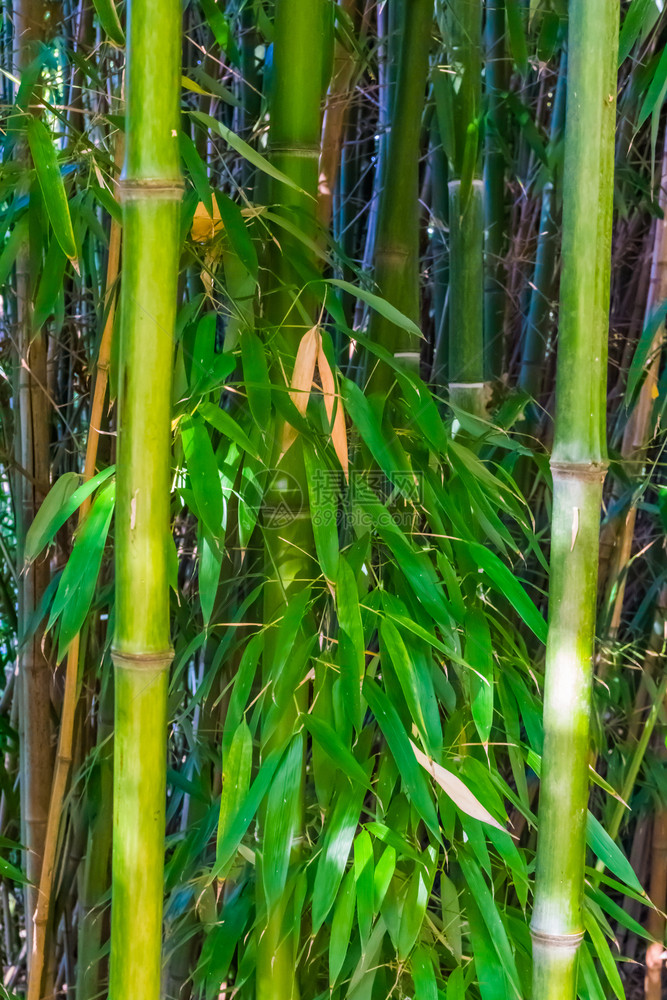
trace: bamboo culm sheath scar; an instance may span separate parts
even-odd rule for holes
[[[534,1000],[574,1000],[577,992],[577,952],[583,936],[582,907],[588,791],[589,739],[601,497],[606,461],[606,377],[613,193],[614,136],[619,7],[617,0],[575,0],[570,4],[568,81],[565,138],[563,237],[563,268],[561,280],[555,439],[551,464],[554,484],[548,633],[544,703],[544,741],[540,796],[535,901],[531,926],[534,959],[533,992]]]
[[[115,562],[116,582],[116,619],[112,653],[115,669],[115,712],[110,1000],[158,1000],[160,993],[164,844],[165,825],[167,689],[171,656],[167,562],[169,536],[171,377],[178,266],[181,184],[178,142],[181,42],[181,7],[177,0],[134,0],[128,7],[126,99],[126,153],[121,185],[124,248],[119,373],[119,418]]]

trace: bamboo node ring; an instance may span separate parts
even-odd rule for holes
[[[609,465],[608,461],[594,462],[577,462],[557,461],[551,460],[550,467],[553,475],[559,476],[562,478],[570,478],[577,479],[581,481],[592,481],[597,482],[604,479]]]
[[[531,928],[530,932],[533,943],[546,945],[557,948],[576,950],[582,941],[585,933],[582,931],[570,934],[560,934],[545,932]]]
[[[184,189],[183,181],[173,180],[166,181],[159,178],[124,178],[119,181],[118,188],[118,194],[120,202],[141,200],[149,196],[158,197],[165,200],[180,200]]]
[[[174,649],[172,648],[156,653],[136,653],[122,652],[112,648],[111,651],[111,658],[115,666],[133,670],[145,670],[168,669],[170,666],[174,656]]]

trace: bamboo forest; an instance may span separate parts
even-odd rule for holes
[[[667,339],[667,14],[663,0],[0,0],[0,1000],[660,1000],[667,997]]]

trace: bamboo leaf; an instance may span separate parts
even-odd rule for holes
[[[216,843],[216,865],[220,862],[221,845],[224,843],[230,827],[249,789],[252,764],[252,737],[247,723],[243,720],[234,732],[228,751],[223,753],[223,774]]]
[[[262,343],[254,331],[246,329],[241,334],[241,353],[245,385],[248,396],[248,401],[252,415],[256,423],[261,429],[266,430],[269,425],[271,410],[271,390],[267,363]]]
[[[77,536],[73,549],[61,578],[54,600],[47,628],[51,628],[61,614],[58,650],[58,660],[62,659],[72,641],[81,628],[90,608],[98,578],[115,501],[115,484],[111,483],[100,492]]]
[[[31,152],[44,201],[54,233],[64,253],[71,261],[75,269],[79,273],[77,250],[67,198],[55,148],[51,137],[41,119],[32,117],[28,125],[27,134]]]
[[[615,962],[603,933],[588,906],[584,906],[583,915],[584,926],[590,937],[605,974],[618,1000],[626,1000],[623,985]]]
[[[326,826],[322,851],[318,860],[313,889],[312,910],[313,933],[317,933],[331,909],[336,898],[341,883],[360,816],[365,789],[357,783],[350,784],[346,783],[340,789],[329,821]]]
[[[422,339],[422,332],[415,323],[383,298],[342,279],[328,278],[326,283],[342,290],[366,303],[371,308],[394,325]]]
[[[538,610],[512,572],[495,553],[480,544],[471,542],[467,544],[471,555],[483,569],[500,594],[507,598],[527,625],[542,642],[546,642],[547,634],[547,624]]]
[[[406,733],[396,709],[382,689],[368,677],[363,682],[363,692],[383,734],[387,742],[399,772],[404,787],[411,801],[432,833],[440,840],[440,829],[434,805],[422,772],[417,763],[412,744]]]
[[[198,412],[203,418],[228,439],[235,442],[239,448],[255,458],[260,459],[257,450],[245,432],[231,415],[218,406],[208,402],[203,402],[198,408]]]
[[[337,478],[322,462],[314,449],[309,444],[304,443],[303,453],[306,472],[313,531],[318,559],[325,576],[330,584],[334,584],[338,576],[339,564],[338,512],[339,492]]]
[[[419,764],[429,772],[438,784],[462,811],[471,817],[505,832],[503,827],[474,796],[461,779],[426,756],[410,740],[410,745]]]
[[[118,15],[114,0],[94,0],[94,5],[100,25],[108,37],[110,41],[120,48],[125,47],[125,36]]]
[[[341,555],[339,559],[336,587],[336,605],[340,629],[339,636],[338,663],[340,670],[344,710],[351,726],[359,729],[361,724],[360,689],[365,667],[365,652],[364,639],[356,580],[353,572],[345,557]]]
[[[350,945],[355,908],[356,894],[354,875],[354,869],[350,868],[346,874],[336,900],[329,941],[329,981],[331,989],[335,985],[344,963]]]
[[[643,889],[630,863],[621,850],[614,842],[591,812],[587,813],[586,838],[589,846],[599,859],[603,861],[613,874],[629,887],[634,889],[643,895]]]
[[[264,838],[264,852],[262,868],[263,883],[268,907],[272,907],[278,902],[284,889],[299,820],[300,806],[299,802],[303,767],[303,737],[299,733],[291,742],[274,776],[267,798],[265,822],[269,835]]]
[[[505,0],[507,21],[510,46],[515,63],[521,75],[525,76],[528,70],[528,53],[523,18],[522,4],[518,0]]]
[[[438,1000],[438,993],[433,962],[431,954],[426,948],[420,946],[415,949],[411,959],[411,970],[415,989],[414,1000]]]
[[[293,180],[276,168],[264,157],[228,128],[221,122],[208,115],[198,111],[191,111],[191,116],[207,128],[216,133],[226,141],[228,145],[252,165],[270,177],[277,181],[307,197],[311,197],[297,184]]]
[[[223,501],[221,484],[216,460],[209,436],[200,418],[195,416],[186,416],[181,420],[180,429],[188,472],[191,482],[198,514],[212,538],[221,540],[223,513]]]
[[[348,777],[361,784],[367,789],[371,790],[370,782],[363,768],[343,742],[336,730],[324,720],[312,714],[308,714],[301,717],[304,725],[308,731],[335,764],[337,768]]]

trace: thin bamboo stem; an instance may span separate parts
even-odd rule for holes
[[[71,765],[80,653],[80,635],[76,634],[68,650],[65,677],[65,684],[56,758],[50,797],[44,848],[44,854],[34,920],[35,931],[32,946],[32,958],[28,983],[27,1000],[38,1000],[41,994],[41,986],[44,967],[46,941],[57,854],[58,838],[64,797]],[[106,280],[106,319],[100,343],[97,362],[97,370],[84,463],[83,480],[88,481],[94,474],[107,387],[111,350],[111,343],[115,314],[115,287],[119,269],[121,234],[120,226],[112,218],[110,233]],[[78,510],[77,527],[82,525],[89,511],[92,498],[88,496]],[[118,163],[123,158],[122,138],[118,139],[116,157]]]

